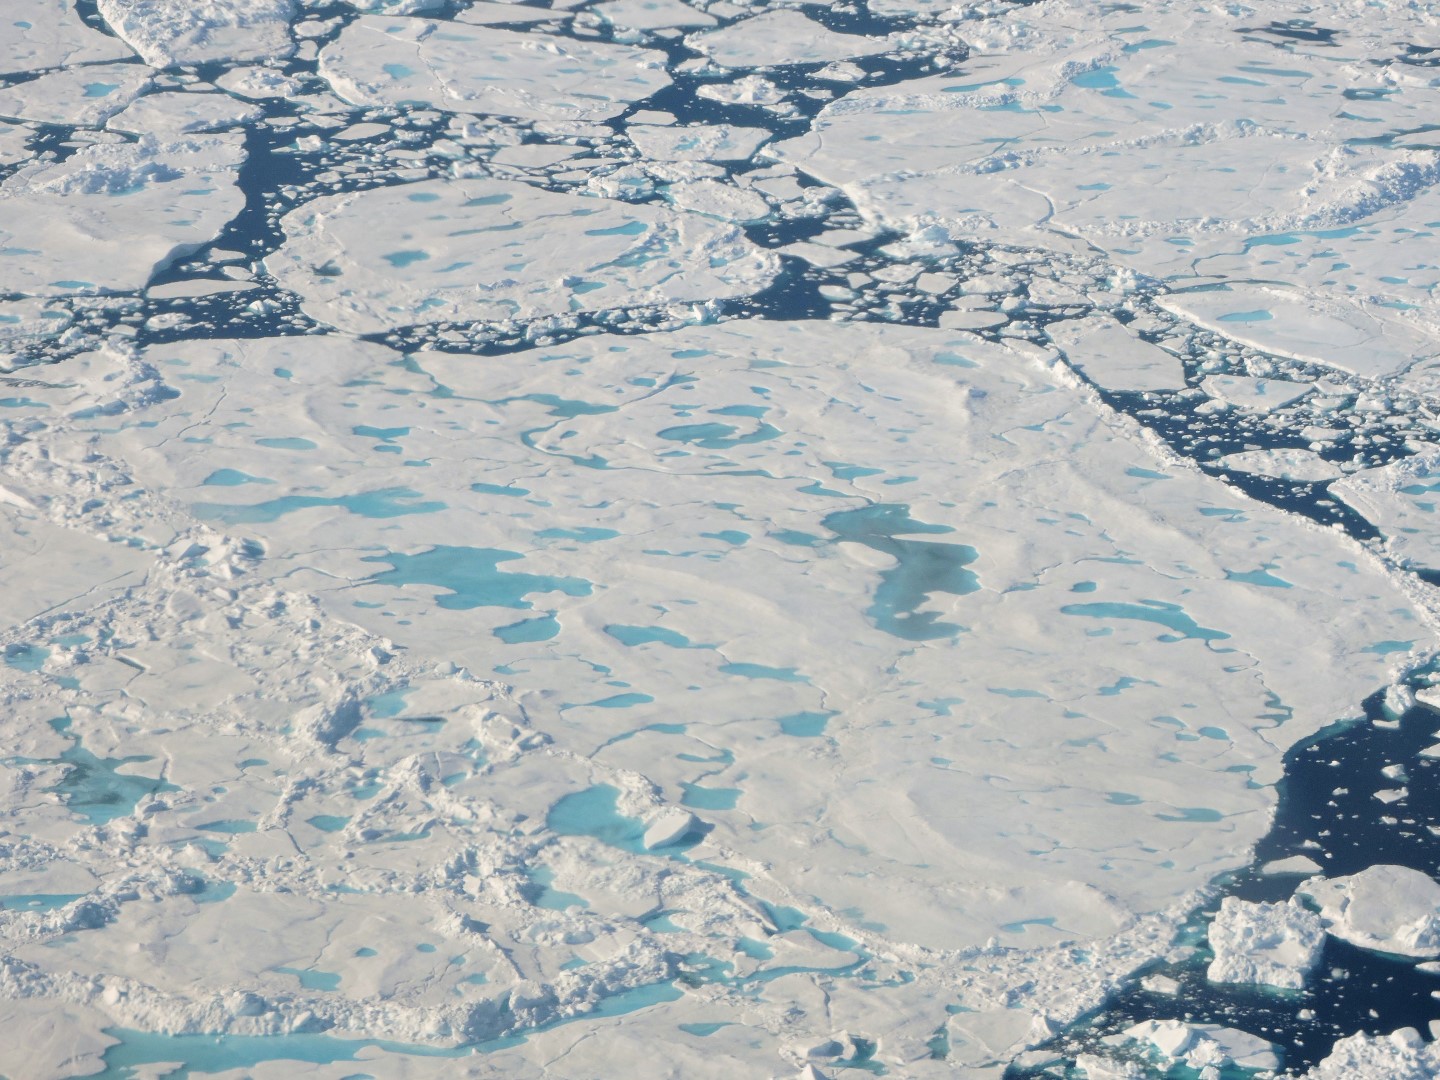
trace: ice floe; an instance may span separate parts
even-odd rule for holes
[[[180,6],[168,0],[97,0],[97,10],[118,36],[131,45],[147,64],[159,68],[216,61],[250,61],[287,56],[293,49],[288,25],[295,12],[294,0],[194,0]]]
[[[173,259],[209,242],[245,203],[236,178],[245,153],[239,136],[214,135],[169,141],[147,138],[138,142],[86,146],[62,162],[35,162],[24,166],[0,184],[0,206],[4,211],[0,234],[0,291],[52,295],[82,291],[136,290]]]
[[[1320,917],[1329,933],[1362,948],[1420,958],[1440,957],[1440,884],[1420,871],[1394,865],[1377,865],[1345,877],[1308,879],[1298,890],[1320,907]]]
[[[1209,928],[1208,939],[1214,957],[1206,975],[1212,982],[1251,983],[1295,990],[1303,989],[1309,972],[1319,960],[1324,940],[1324,931],[1319,917],[1295,900],[1284,903],[1253,903],[1226,896]]]
[[[747,241],[734,227],[701,216],[609,200],[556,194],[512,182],[477,178],[386,187],[354,195],[326,197],[294,210],[282,223],[289,239],[266,263],[277,279],[300,294],[314,317],[359,333],[423,322],[527,319],[641,305],[684,305],[757,292],[775,276],[776,260]]]
[[[320,71],[342,98],[355,104],[376,105],[423,104],[465,113],[492,114],[536,120],[601,120],[622,113],[630,102],[649,96],[669,83],[662,54],[617,44],[541,38],[518,31],[450,23],[442,33],[428,20],[367,16],[352,22],[320,54]]]

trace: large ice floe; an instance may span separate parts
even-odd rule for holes
[[[0,1074],[12,1076],[456,1077],[743,1076],[1382,1078],[1435,1075],[1424,962],[1440,955],[1434,787],[1440,412],[1434,231],[1440,228],[1434,5],[1269,5],[611,0],[561,2],[17,0],[0,51],[0,1021],[28,1036],[0,1044]]]

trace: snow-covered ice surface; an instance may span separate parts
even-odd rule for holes
[[[14,0],[0,42],[0,561],[0,1022],[28,1036],[0,1046],[3,1076],[395,1077],[1072,1076],[1430,1076],[1440,918],[1436,640],[1440,159],[1434,137],[1440,16],[1432,6],[1331,1],[1299,16],[1279,5],[603,0],[561,2]]]

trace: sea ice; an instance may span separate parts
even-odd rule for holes
[[[279,282],[299,293],[314,318],[363,334],[400,325],[468,319],[529,319],[643,305],[680,305],[757,292],[775,276],[776,259],[751,244],[732,226],[697,215],[603,199],[554,194],[521,183],[476,178],[385,187],[353,195],[331,196],[303,205],[283,219],[287,241],[266,263]]]
[[[86,25],[74,5],[67,0],[7,0],[5,32],[0,41],[0,71],[9,74],[124,59],[134,55],[124,44]]]
[[[1387,1035],[1372,1035],[1361,1032],[1342,1038],[1335,1043],[1329,1055],[1314,1068],[1301,1075],[1301,1080],[1430,1080],[1440,1073],[1440,1043],[1426,1042],[1413,1028],[1405,1028]]]
[[[217,93],[167,91],[143,95],[111,117],[105,125],[111,130],[170,137],[186,134],[220,131],[256,122],[263,114],[257,106],[240,101],[230,95]]]
[[[1429,959],[1440,957],[1440,884],[1422,872],[1401,866],[1376,865],[1347,877],[1307,879],[1297,892],[1320,906],[1320,917],[1328,933],[1360,947],[1405,956]]]
[[[99,13],[119,37],[132,46],[148,65],[159,68],[216,61],[254,61],[288,56],[293,50],[288,24],[294,13],[294,0],[190,0],[180,5],[168,0],[97,0]]]
[[[1101,386],[1118,390],[1170,390],[1183,388],[1185,384],[1183,367],[1178,357],[1144,341],[1109,316],[1053,323],[1046,329],[1051,338],[1075,367]]]
[[[152,74],[147,68],[133,64],[99,64],[63,69],[0,89],[0,115],[44,124],[98,127],[137,98],[151,82]]]
[[[0,291],[52,295],[85,291],[137,290],[170,261],[209,242],[245,202],[236,182],[244,151],[239,136],[214,135],[170,141],[143,138],[138,142],[86,146],[61,162],[38,161],[22,167],[0,184],[0,265]]]
[[[1251,903],[1226,896],[1209,928],[1208,939],[1214,956],[1206,975],[1214,983],[1252,983],[1296,990],[1303,989],[1308,973],[1319,960],[1324,941],[1324,930],[1318,916],[1293,899],[1285,903]]]
[[[762,12],[722,28],[691,35],[686,40],[687,45],[723,66],[731,68],[763,68],[783,65],[816,64],[878,54],[887,51],[888,47],[883,41],[858,35],[837,34],[797,11],[782,9]]]
[[[433,21],[367,15],[349,24],[319,55],[320,72],[344,100],[359,105],[426,105],[469,114],[489,114],[535,120],[602,120],[622,113],[631,101],[647,97],[668,84],[663,54],[623,45],[541,37],[517,31],[452,23],[440,34]]]

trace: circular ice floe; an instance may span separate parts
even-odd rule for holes
[[[431,181],[319,199],[292,212],[282,222],[289,239],[267,262],[267,268],[285,286],[302,295],[307,313],[344,329],[366,334],[397,326],[448,321],[524,319],[653,304],[685,303],[752,294],[767,285],[777,271],[776,259],[748,242],[732,225],[654,207],[548,193],[521,184],[485,179]]]

